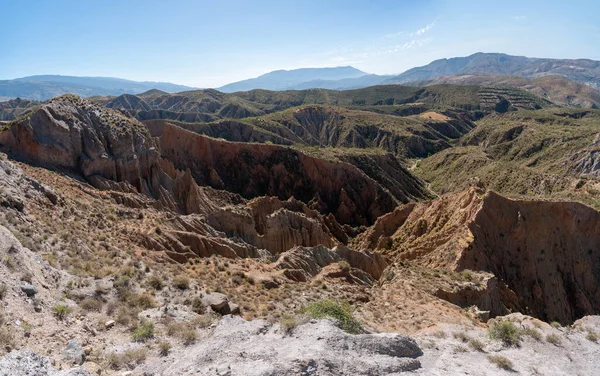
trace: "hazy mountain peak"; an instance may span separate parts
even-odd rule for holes
[[[110,77],[88,77],[53,75],[37,75],[8,80],[0,80],[0,97],[19,97],[37,100],[45,100],[63,94],[75,94],[84,97],[129,94],[137,94],[153,89],[157,89],[169,93],[193,89],[192,87],[164,82],[142,82]]]
[[[297,85],[307,82],[320,80],[329,81],[358,78],[369,74],[350,66],[342,66],[340,67],[312,68],[304,68],[289,70],[278,70],[267,73],[255,78],[235,82],[218,88],[218,90],[225,92],[247,91],[254,89],[283,90],[292,89]]]

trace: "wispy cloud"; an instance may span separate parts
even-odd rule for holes
[[[399,52],[403,50],[409,50],[409,49],[421,47],[426,44],[432,41],[432,38],[423,38],[419,39],[413,39],[405,42],[405,43],[392,46],[385,51],[386,54],[396,53]]]
[[[432,22],[424,27],[424,28],[417,30],[417,31],[410,34],[411,38],[413,36],[420,36],[424,34],[430,30],[435,26],[435,22]]]
[[[334,48],[313,56],[308,56],[304,59],[297,62],[303,66],[334,66],[363,64],[382,59],[394,59],[400,56],[408,54],[408,50],[414,51],[433,41],[433,36],[429,34],[436,25],[435,21],[413,31],[401,31],[391,34],[382,35],[371,39],[337,46]]]
[[[430,30],[435,27],[435,21],[431,23],[422,28],[412,32],[402,31],[397,32],[395,33],[387,34],[383,36],[382,35],[382,39],[396,39],[402,37],[409,37],[420,36],[426,33]]]
[[[517,16],[512,16],[511,19],[517,21],[521,21],[526,19],[526,16],[519,15]]]

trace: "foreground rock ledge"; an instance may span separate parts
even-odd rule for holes
[[[353,335],[345,333],[328,320],[312,321],[299,326],[286,334],[277,324],[273,325],[263,320],[246,321],[237,316],[225,316],[217,325],[210,337],[202,339],[196,344],[182,350],[173,352],[167,359],[160,359],[136,369],[136,374],[179,375],[242,375],[251,376],[300,374],[305,375],[389,375],[418,369],[421,363],[416,358],[422,355],[422,351],[412,338],[398,334],[369,334]]]

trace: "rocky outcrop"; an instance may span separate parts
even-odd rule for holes
[[[572,157],[573,165],[573,169],[576,173],[589,175],[593,176],[598,177],[600,176],[600,134],[597,134],[592,143],[584,149],[577,153]]]
[[[161,134],[165,122],[169,123],[196,133],[206,135],[215,138],[222,138],[229,141],[238,142],[257,142],[264,143],[269,142],[282,145],[290,145],[294,142],[276,134],[237,120],[221,120],[213,122],[203,123],[188,123],[180,121],[154,120],[147,120],[143,122],[153,134],[156,133]]]
[[[426,187],[424,182],[410,173],[402,164],[399,159],[390,153],[380,154],[366,154],[354,154],[342,155],[338,157],[340,160],[353,165],[377,182],[401,202],[418,201],[435,197]]]
[[[259,248],[265,249],[276,255],[297,245],[307,246],[324,245],[331,247],[338,243],[318,214],[305,208],[307,213],[300,211],[295,211],[285,208],[285,204],[276,199],[280,207],[260,212],[261,208],[255,209],[263,203],[252,202],[248,205],[253,205],[254,213],[244,210],[223,210],[212,213],[208,218],[208,223],[214,228],[224,232],[229,237],[237,237]],[[271,201],[271,198],[259,198],[260,201]]]
[[[254,376],[300,374],[329,376],[345,374],[352,375],[389,375],[418,369],[421,365],[418,359],[423,353],[412,338],[398,334],[365,334],[353,335],[345,333],[330,321],[325,320],[306,323],[293,329],[293,335],[289,335],[277,325],[273,325],[262,320],[246,321],[236,316],[224,316],[207,339],[172,354],[164,359],[153,361],[141,367],[135,371],[165,375],[211,375],[218,374]]]
[[[325,217],[314,210],[309,209],[305,204],[292,198],[286,201],[281,201],[274,197],[260,197],[247,202],[216,209],[202,217],[194,215],[176,217],[171,221],[169,230],[165,230],[153,237],[141,233],[139,241],[143,246],[154,250],[166,252],[171,258],[181,262],[194,257],[206,257],[217,255],[230,258],[263,257],[270,258],[298,245],[309,247],[323,245],[331,247],[347,241],[347,236],[342,228],[333,217]]]
[[[0,158],[0,206],[3,207],[13,209],[20,212],[26,211],[26,204],[28,200],[36,200],[43,203],[51,205],[57,204],[59,198],[55,191],[43,184],[25,175],[22,170],[9,161]]]
[[[579,203],[511,200],[491,192],[484,194],[475,188],[459,194],[444,196],[430,202],[403,206],[378,220],[374,226],[356,239],[353,245],[359,249],[365,248],[376,249],[394,256],[398,260],[409,259],[428,267],[443,267],[455,270],[471,269],[491,272],[501,281],[507,285],[518,298],[516,308],[523,312],[542,319],[569,323],[587,314],[596,314],[600,312],[600,279],[596,271],[600,266],[600,255],[597,251],[600,244],[600,213]]]
[[[379,218],[374,225],[353,240],[352,245],[357,249],[372,249],[380,251],[402,260],[416,260],[422,265],[432,268],[442,268],[457,269],[458,252],[470,242],[471,236],[466,225],[480,209],[483,191],[475,188],[455,195],[441,197],[435,200],[414,204],[409,204],[398,207],[394,211]]]
[[[115,112],[100,107],[86,100],[70,95],[65,95],[52,100],[26,118],[19,121],[0,134],[0,146],[9,154],[20,159],[48,168],[64,170],[83,176],[90,184],[101,189],[110,189],[125,192],[138,192],[159,201],[164,207],[184,213],[202,213],[211,209],[211,203],[202,190],[198,188],[189,172],[177,171],[171,163],[162,159],[155,143],[144,126],[138,122],[125,117]]]
[[[60,371],[53,367],[49,359],[31,351],[27,350],[21,350],[17,351],[13,351],[1,358],[0,359],[0,376],[27,375],[67,376],[90,376],[90,373],[83,368],[79,367]]]
[[[283,200],[293,197],[306,203],[316,200],[322,213],[333,213],[340,223],[356,225],[373,223],[377,217],[392,210],[397,204],[398,199],[352,165],[327,161],[309,156],[293,149],[273,145],[255,144],[242,144],[216,140],[190,132],[166,123],[161,132],[153,134],[159,137],[161,150],[164,156],[173,162],[176,167],[183,170],[189,169],[198,183],[228,190],[249,198],[266,195],[275,196]]]
[[[29,112],[37,106],[41,105],[41,102],[25,99],[17,98],[4,102],[0,102],[0,121],[9,121],[17,119]]]
[[[229,258],[255,258],[272,256],[268,251],[260,249],[237,238],[227,238],[225,233],[216,230],[212,227],[202,218],[193,215],[182,217],[175,217],[171,223],[172,229],[162,231],[158,234],[151,235],[138,233],[136,241],[147,249],[163,252],[172,259],[178,262],[185,262],[190,259],[200,257],[209,257],[213,255],[218,255]]]
[[[281,254],[275,265],[275,268],[284,270],[284,275],[293,280],[300,281],[308,281],[320,273],[323,269],[329,265],[343,261],[347,262],[350,267],[354,268],[366,273],[367,278],[363,277],[362,273],[352,276],[352,270],[344,270],[350,280],[360,281],[371,284],[380,278],[384,270],[388,264],[387,260],[381,255],[376,253],[356,251],[342,245],[340,245],[331,249],[324,246],[310,247],[305,247],[297,246]]]
[[[600,213],[580,203],[554,202],[513,201],[491,192],[484,197],[482,208],[468,228],[473,235],[472,249],[464,253],[458,262],[459,267],[489,270],[508,284],[517,295],[526,313],[548,321],[554,320],[567,324],[585,315],[600,313],[600,297],[598,269],[600,265]]]

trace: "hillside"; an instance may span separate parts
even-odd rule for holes
[[[596,245],[599,222],[598,110],[566,108],[520,88],[489,82],[467,85],[442,84],[419,87],[389,85],[353,90],[254,91],[229,94],[210,89],[171,94],[158,90],[90,100],[67,94],[42,103],[16,100],[5,106],[6,113],[15,118],[0,127],[0,293],[1,306],[0,351],[15,350],[0,359],[0,367],[16,374],[35,371],[53,375],[123,374],[214,374],[217,367],[237,376],[269,358],[280,374],[305,372],[307,364],[325,374],[446,374],[448,363],[461,372],[501,373],[491,355],[514,362],[510,368],[525,373],[532,368],[552,372],[544,359],[558,357],[551,366],[566,373],[594,369],[582,354],[598,350],[596,332],[600,331]],[[493,334],[496,326],[515,326],[515,348]],[[440,367],[438,358],[449,359]]]
[[[413,68],[384,82],[385,83],[403,83],[426,80],[430,80],[445,76],[462,75],[513,75],[531,78],[550,76],[561,76],[573,81],[580,82],[596,88],[600,88],[600,61],[585,59],[561,59],[533,58],[495,53],[477,53],[470,56],[436,60],[425,66]]]
[[[532,109],[552,106],[552,102],[522,90],[509,87],[505,88],[495,88],[473,85],[435,85],[422,88],[397,85],[384,85],[352,90],[335,90],[317,89],[278,91],[254,90],[246,92],[224,93],[212,89],[189,91],[173,94],[167,94],[155,91],[138,95],[136,99],[127,95],[115,98],[97,98],[96,101],[110,108],[121,109],[140,120],[165,119],[187,122],[207,122],[221,118],[234,118],[238,119],[263,115],[302,105],[331,105],[348,108],[403,115],[415,114],[428,108],[446,109],[451,107],[472,111],[506,111],[524,108]]]
[[[597,166],[595,162],[596,143],[600,113],[596,110],[572,110],[556,109],[539,111],[492,115],[480,121],[474,131],[466,135],[458,142],[457,146],[420,161],[413,172],[431,183],[431,187],[436,193],[455,192],[463,190],[476,180],[488,188],[507,195],[521,198],[530,197],[581,201],[600,209],[600,203],[597,196],[598,182],[595,177]]]
[[[564,106],[586,108],[600,108],[600,91],[590,86],[570,80],[560,76],[554,76],[550,75],[532,79],[523,77],[514,76],[474,75],[468,74],[466,75],[444,76],[429,80],[411,82],[406,84],[417,86],[423,86],[445,84],[482,85],[499,85],[509,87],[519,88],[549,100],[554,103]]]
[[[4,121],[8,121],[17,119],[21,117],[25,114],[41,104],[41,102],[27,100],[18,98],[2,102],[0,102],[0,120]]]
[[[147,91],[151,89],[163,90],[169,93],[192,89],[191,87],[161,82],[140,82],[116,78],[104,77],[83,77],[52,75],[39,75],[7,80],[0,80],[0,97],[22,98],[32,100],[43,101],[64,94],[73,94],[84,97],[97,96],[105,96],[110,95],[115,96],[127,93],[135,94]]]

